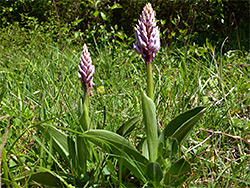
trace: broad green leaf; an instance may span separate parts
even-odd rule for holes
[[[119,159],[122,156],[124,165],[138,178],[141,179],[145,176],[146,170],[147,165],[149,161],[140,153],[139,153],[133,145],[127,140],[123,137],[113,132],[105,130],[90,130],[86,132],[87,138],[85,135],[85,138],[90,140],[90,141],[104,149],[106,152],[110,152],[110,154],[114,154],[118,155]]]
[[[173,176],[178,176],[188,172],[191,173],[192,173],[190,164],[184,159],[183,158],[181,159],[172,165],[168,171],[168,173],[169,173]]]
[[[148,159],[149,159],[149,155],[148,144],[146,137],[144,138],[146,139],[141,140],[140,144],[142,141],[142,154]]]
[[[146,182],[146,168],[147,166],[135,160],[125,152],[120,150],[121,149],[116,149],[118,148],[111,145],[112,149],[112,153],[111,156],[113,156],[122,161],[123,166],[131,172],[132,172],[134,176],[143,181]],[[103,148],[104,150],[106,149],[104,148]]]
[[[29,185],[34,184],[33,182],[35,182],[39,184],[51,187],[62,187],[63,184],[67,186],[69,186],[63,179],[63,178],[51,171],[45,168],[41,167],[40,167],[35,170],[37,171],[29,170],[31,171],[26,171],[15,178],[15,181],[20,182],[24,182],[28,181]]]
[[[163,173],[158,163],[156,162],[150,162],[147,167],[147,174],[148,178],[157,184],[160,182],[163,177]]]
[[[75,141],[73,137],[68,136],[67,138],[68,140],[69,157],[69,159],[72,164],[73,169],[72,167],[73,172],[75,175],[79,173],[76,171],[78,166],[77,159],[76,146]]]
[[[120,135],[124,137],[129,136],[129,135],[134,128],[135,128],[136,124],[140,121],[141,117],[142,116],[138,116],[136,117],[132,117],[134,118],[130,119],[121,126],[116,132]]]
[[[189,110],[179,115],[170,122],[165,128],[160,135],[159,140],[159,142],[161,142],[168,137],[172,137],[177,139],[179,143],[182,141],[192,128],[195,124],[201,117],[204,113],[206,109],[205,107],[196,107],[196,108]]]
[[[52,137],[53,141],[53,147],[55,147],[55,148],[67,163],[68,165],[70,164],[69,159],[69,152],[68,139],[68,135],[67,135],[61,131],[57,129],[52,126],[45,127],[47,126],[44,125],[38,125],[38,129],[39,129],[44,133],[45,133],[48,138]]]
[[[172,165],[168,171],[164,176],[164,180],[163,181],[165,185],[170,185],[174,187],[180,187],[190,174],[192,174],[191,167],[189,163],[185,160],[183,158],[181,159]]]
[[[77,157],[78,159],[78,170],[80,174],[78,175],[86,173],[87,167],[87,161],[89,154],[88,144],[85,138],[80,137],[82,136],[77,135],[76,138]]]
[[[116,133],[110,131],[97,129],[98,130],[90,130],[86,132],[86,134],[92,136],[91,138],[89,137],[90,140],[96,143],[95,141],[104,141],[105,144],[105,142],[113,145],[120,149],[121,149],[125,152],[131,157],[135,160],[141,163],[146,165],[148,164],[148,160],[140,153],[137,150],[130,142],[123,137],[119,135]]]
[[[145,176],[146,170],[147,165],[149,161],[141,154],[137,151],[135,147],[127,140],[123,137],[113,132],[112,132],[105,130],[90,130],[85,133],[78,132],[72,130],[73,133],[75,133],[90,141],[104,149],[106,152],[110,152],[110,155],[114,153],[124,158],[124,165],[137,177],[141,179]],[[69,160],[69,150],[67,140],[67,135],[63,133],[59,130],[51,126],[49,126],[47,132],[51,133],[47,135],[49,136],[53,136],[53,140],[55,140],[55,144],[60,154],[62,153],[66,160],[70,161]],[[44,126],[40,126],[40,129],[44,131]],[[62,129],[64,129],[63,126]],[[56,136],[53,135],[58,135]]]
[[[156,109],[153,101],[142,91],[141,90],[142,102],[143,117],[144,119],[146,132],[148,147],[149,153],[149,157],[150,161],[156,161],[157,157],[158,149],[158,138],[156,118]]]

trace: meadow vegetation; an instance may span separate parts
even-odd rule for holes
[[[134,28],[146,1],[90,1],[55,1],[60,21],[59,28],[53,1],[19,0],[21,1],[2,2],[1,24],[0,41],[0,147],[0,174],[2,187],[58,186],[65,187],[151,187],[148,182],[135,177],[133,173],[129,173],[121,170],[119,161],[114,154],[102,151],[102,147],[91,144],[95,154],[93,161],[87,161],[87,174],[78,177],[78,173],[73,164],[73,158],[70,158],[68,163],[57,148],[55,142],[40,126],[58,128],[71,138],[75,138],[80,125],[78,118],[78,101],[84,91],[77,75],[79,61],[83,44],[87,44],[95,69],[89,112],[92,129],[101,129],[115,132],[126,122],[132,118],[137,117],[134,128],[127,138],[135,147],[145,134],[141,103],[141,89],[146,90],[146,68],[142,57],[134,52],[132,44],[135,43]],[[249,6],[249,2],[208,1],[204,5],[204,1],[187,1],[183,4],[178,1],[151,1],[156,14],[161,35],[161,47],[153,61],[154,97],[158,124],[161,130],[174,118],[184,111],[200,106],[207,106],[206,112],[182,142],[178,155],[186,159],[191,167],[192,171],[168,186],[191,187],[250,187],[250,67],[249,18],[238,16],[240,12],[247,15],[242,6]],[[234,18],[229,16],[227,10],[233,10]],[[35,15],[34,10],[42,15],[40,20]],[[122,10],[121,22],[116,18]],[[43,181],[50,178],[52,182]],[[182,10],[179,5],[185,6]]]

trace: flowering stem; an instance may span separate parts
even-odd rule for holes
[[[84,99],[86,114],[86,127],[88,131],[90,129],[90,125],[89,112],[89,97],[88,90],[84,92]]]
[[[146,66],[147,72],[147,93],[148,97],[152,99],[152,101],[154,101],[154,97],[153,84],[152,68],[152,63],[148,62]]]
[[[84,94],[84,96],[80,97],[79,101],[78,112],[79,120],[81,127],[81,128],[83,132],[88,130],[90,129],[90,125],[89,110],[89,98],[88,91],[85,91]]]

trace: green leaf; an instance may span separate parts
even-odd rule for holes
[[[44,133],[45,133],[48,138],[52,137],[53,141],[53,147],[55,147],[55,148],[66,162],[67,162],[68,166],[70,164],[69,159],[69,152],[68,139],[68,135],[67,135],[61,131],[57,129],[52,126],[45,127],[47,126],[43,125],[38,125],[38,129],[39,129]]]
[[[150,161],[156,161],[157,157],[158,147],[158,135],[157,131],[156,114],[156,109],[153,101],[142,91],[141,90],[142,102],[142,106],[143,114],[145,125],[147,140],[149,153],[149,157]]]
[[[123,7],[119,4],[115,4],[111,7],[110,8],[111,10],[116,9],[122,8]]]
[[[195,124],[202,116],[204,113],[206,109],[205,107],[196,107],[196,108],[189,110],[179,115],[170,122],[165,128],[160,135],[159,140],[159,142],[161,142],[165,140],[166,138],[171,137],[176,138],[180,144],[181,140],[182,141],[192,128]]]
[[[90,151],[88,147],[88,144],[85,138],[80,137],[82,136],[77,135],[76,138],[77,157],[78,159],[78,171],[80,174],[78,175],[86,173],[87,167],[87,161],[89,154]]]
[[[160,142],[159,144],[158,155],[160,159],[169,159],[174,158],[177,154],[179,150],[179,144],[177,139],[175,138],[173,138],[169,137],[165,139],[164,142]]]
[[[76,171],[78,166],[77,159],[76,149],[76,145],[74,140],[73,137],[68,136],[68,138],[67,136],[68,140],[69,156],[69,160],[71,161],[73,169],[72,167],[72,169],[74,174],[75,174],[79,173]]]
[[[110,131],[97,129],[98,130],[90,130],[86,132],[87,135],[91,135],[92,137],[88,139],[96,143],[96,141],[103,141],[117,147],[117,148],[121,149],[134,159],[139,162],[146,165],[148,164],[148,160],[140,153],[137,150],[130,142],[123,137],[115,133]]]
[[[119,157],[122,157],[124,165],[139,179],[143,179],[144,176],[146,172],[146,168],[149,161],[140,153],[139,153],[133,145],[127,140],[123,137],[116,133],[110,131],[104,130],[90,130],[85,133],[89,136],[81,135],[83,136],[87,139],[88,139],[95,144],[99,146],[111,154],[115,154]]]
[[[157,184],[160,182],[163,177],[163,173],[158,163],[156,162],[150,162],[147,167],[147,174],[148,178]]]
[[[135,147],[127,140],[123,137],[115,133],[105,130],[90,130],[83,133],[72,130],[67,129],[67,130],[79,135],[84,138],[90,141],[99,146],[111,154],[115,154],[119,157],[122,157],[124,165],[139,179],[145,180],[146,168],[149,161],[141,154],[137,151]],[[48,136],[52,136],[54,141],[55,141],[55,145],[59,153],[64,156],[65,160],[69,161],[69,147],[67,141],[67,135],[63,133],[59,130],[49,125],[47,133]],[[41,124],[40,129],[44,131],[45,127]],[[61,129],[66,130],[66,128],[60,127]]]
[[[138,117],[134,117],[130,119],[121,126],[116,132],[120,135],[124,137],[129,136],[129,135],[134,128],[135,128],[136,124],[140,121],[141,117],[142,116],[136,116]]]
[[[102,12],[100,12],[100,14],[102,18],[102,19],[106,21],[107,19],[106,15]]]
[[[139,142],[142,143],[142,153],[148,160],[149,158],[149,154],[148,145],[146,137],[144,138]]]
[[[63,179],[63,178],[51,171],[47,169],[42,167],[38,167],[35,172],[32,170],[26,171],[15,178],[15,181],[23,182],[27,182],[27,180],[29,184],[35,184],[32,182],[37,182],[38,184],[45,185],[51,187],[62,187],[62,183],[63,183],[67,186],[69,186]],[[37,185],[36,183],[35,185]]]
[[[173,138],[171,139],[170,139],[169,143],[171,147],[171,156],[174,157],[177,153],[179,149],[179,144],[177,139]]]
[[[184,159],[182,158],[171,166],[168,172],[169,173],[173,176],[178,176],[188,172],[192,173],[190,164]]]
[[[99,15],[99,11],[96,11],[92,14],[96,17]]]
[[[86,160],[88,159],[89,155],[89,150],[87,141],[81,136],[77,135],[75,139],[71,138],[60,130],[52,126],[48,126],[46,131],[44,125],[40,125],[39,128],[42,132],[46,132],[46,136],[53,139],[53,146],[62,157],[67,163],[70,167],[70,162],[72,163],[73,171],[77,176],[79,176],[86,171]],[[72,130],[68,130],[66,131],[70,131]]]

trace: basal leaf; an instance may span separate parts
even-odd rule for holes
[[[184,159],[182,158],[171,166],[168,172],[169,173],[173,176],[178,176],[188,172],[191,173],[192,173],[190,164]]]
[[[104,130],[90,130],[86,132],[87,138],[86,136],[84,137],[90,140],[90,141],[104,149],[105,151],[110,153],[111,154],[115,154],[123,158],[123,162],[126,167],[138,178],[142,179],[145,176],[146,170],[147,165],[149,161],[140,153],[139,153],[133,145],[127,140],[123,137],[116,133],[110,131]]]
[[[70,164],[69,159],[69,152],[68,139],[68,135],[67,135],[61,131],[52,126],[45,127],[47,126],[43,125],[38,125],[38,128],[44,133],[45,133],[48,138],[52,137],[53,141],[53,147],[55,147],[55,148],[67,163]]]
[[[38,167],[35,172],[32,170],[26,171],[15,178],[15,181],[20,182],[24,182],[28,180],[29,185],[35,184],[32,182],[35,182],[39,184],[51,187],[62,187],[63,184],[67,186],[69,185],[63,180],[63,178],[51,171],[47,169],[42,167]],[[36,183],[35,185],[37,185]]]
[[[80,174],[79,175],[86,172],[87,168],[87,160],[89,155],[89,151],[90,152],[88,147],[88,143],[85,138],[80,137],[82,136],[77,135],[76,138],[77,157],[78,159],[78,170]]]
[[[156,109],[153,101],[142,91],[141,90],[142,102],[143,117],[144,119],[146,132],[148,147],[149,153],[149,157],[150,161],[156,161],[157,157],[158,147],[158,138],[156,118]]]
[[[124,137],[128,136],[135,127],[138,122],[140,121],[141,117],[142,116],[137,116],[135,117],[134,117],[130,119],[121,126],[116,132],[120,135]]]
[[[168,124],[160,135],[159,140],[159,142],[161,142],[168,137],[173,137],[177,139],[179,143],[182,141],[192,128],[195,124],[201,117],[204,113],[206,109],[205,107],[196,107],[196,108],[189,110],[179,115],[175,118]]]
[[[163,173],[161,169],[161,168],[157,162],[150,162],[147,167],[147,174],[148,178],[157,184],[160,182],[163,177]]]
[[[110,131],[97,129],[98,130],[90,130],[86,132],[87,135],[91,135],[93,137],[89,139],[92,141],[94,140],[98,141],[102,141],[102,140],[107,143],[109,143],[117,147],[118,148],[122,149],[130,156],[137,161],[138,161],[143,164],[147,165],[148,161],[142,154],[138,152],[136,148],[127,140],[123,137],[119,135],[116,133]]]

